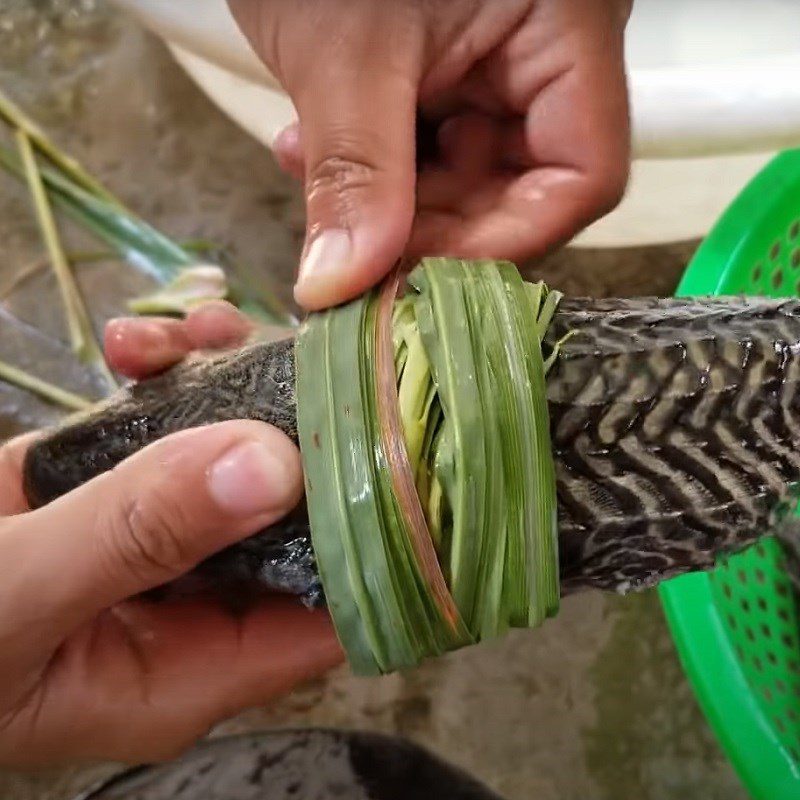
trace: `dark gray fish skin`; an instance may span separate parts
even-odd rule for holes
[[[99,409],[72,419],[29,451],[24,468],[24,490],[32,507],[42,506],[111,468],[150,443],[172,433],[198,426],[244,418],[259,420],[276,426],[297,443],[294,346],[292,339],[271,343],[255,343],[236,351],[190,360],[163,374],[123,389]],[[211,557],[188,576],[170,587],[171,592],[188,593],[211,587],[230,605],[247,604],[252,596],[262,591],[280,591],[302,596],[309,606],[322,603],[322,590],[315,563],[305,501],[278,524]]]
[[[743,548],[773,527],[778,510],[793,502],[791,488],[800,476],[800,301],[733,298],[691,299],[564,301],[548,335],[555,340],[574,330],[547,382],[559,501],[559,529],[563,585],[569,589],[592,587],[621,592],[646,587],[690,569],[710,568],[719,554]]]
[[[709,568],[719,554],[747,546],[772,525],[775,509],[789,500],[789,487],[800,477],[800,300],[716,299],[563,300],[548,334],[550,344],[572,331],[547,382],[559,502],[559,545],[563,591],[596,588],[621,592],[646,587],[687,570]],[[253,344],[239,351],[192,362],[122,392],[103,408],[61,429],[32,448],[25,467],[26,492],[33,506],[43,504],[110,468],[151,441],[184,428],[243,417],[271,422],[297,441],[293,343]],[[184,585],[189,591],[194,583],[215,586],[225,596],[238,599],[259,588],[300,594],[310,604],[322,600],[304,508],[300,506],[290,518],[211,558]]]
[[[140,767],[129,770],[80,795],[76,800],[345,800],[497,800],[503,800],[470,776],[418,746],[399,738],[364,732],[309,729],[282,731],[218,738],[203,742],[178,759],[165,764]]]

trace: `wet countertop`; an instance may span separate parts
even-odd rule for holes
[[[452,654],[409,674],[356,680],[343,669],[267,708],[254,710],[221,726],[214,734],[312,725],[354,728],[404,735],[470,772],[509,800],[744,800],[745,794],[708,729],[680,669],[655,593],[622,599],[591,593],[565,600],[561,614],[537,632],[517,632],[495,643]],[[218,112],[172,61],[163,46],[117,12],[94,0],[0,0],[0,85],[19,100],[58,140],[144,217],[175,238],[209,238],[229,246],[237,257],[273,280],[287,303],[303,230],[303,205],[297,186],[280,173],[269,155]],[[66,358],[56,293],[47,271],[37,271],[9,292],[8,285],[43,256],[26,194],[13,180],[0,173],[0,356],[34,369],[46,364],[50,378],[90,394],[96,386]],[[528,269],[567,293],[601,295],[670,294],[695,245],[691,243],[671,247],[599,252],[566,250]],[[63,800],[118,766],[91,764],[29,774],[0,771],[0,797],[16,800]],[[122,310],[119,298],[141,288],[142,279],[109,263],[80,266],[80,279],[98,322]],[[53,411],[19,392],[0,385],[0,436],[54,419]],[[66,232],[70,248],[87,247],[74,231]]]

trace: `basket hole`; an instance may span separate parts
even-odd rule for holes
[[[759,543],[755,546],[755,550],[759,557],[764,558],[766,557],[766,551],[763,544]]]
[[[769,254],[770,259],[774,261],[779,257],[781,250],[781,244],[779,240],[776,240],[773,244],[770,249]]]
[[[764,697],[768,702],[772,702],[773,698],[773,694],[772,690],[768,687],[764,687],[763,691],[763,695]]]
[[[736,619],[733,614],[728,614],[727,620],[729,626],[731,630],[737,630],[738,624]]]
[[[777,663],[777,658],[775,654],[771,651],[770,651],[766,654],[768,662],[772,665],[776,665]]]
[[[793,241],[793,240],[797,239],[800,234],[800,220],[796,220],[790,225],[788,235],[789,239]]]
[[[775,686],[776,690],[780,693],[786,693],[787,689],[785,682],[779,679],[775,680]]]
[[[754,656],[752,660],[753,665],[758,672],[763,671],[763,662],[759,656]]]
[[[792,707],[787,710],[787,715],[789,719],[793,722],[797,722],[800,716]]]
[[[755,636],[753,630],[749,627],[750,626],[746,627],[745,632],[746,636],[749,641],[754,642],[755,640]]]
[[[756,580],[761,584],[765,583],[766,579],[765,573],[761,568],[757,568],[755,572]]]
[[[795,659],[789,659],[787,663],[788,668],[792,673],[800,674],[800,663]]]
[[[776,591],[779,596],[784,597],[788,597],[789,591],[787,585],[783,582],[776,582]]]
[[[740,603],[741,607],[744,612],[749,613],[750,609],[750,603],[748,599],[744,598],[745,599],[742,599]]]
[[[781,640],[784,646],[790,649],[794,649],[796,647],[796,643],[794,637],[788,633],[782,634]]]
[[[732,595],[732,591],[730,585],[726,582],[727,583],[723,583],[722,589],[724,594],[726,598],[730,599]]]
[[[747,576],[746,572],[742,569],[737,570],[737,577],[739,581],[743,584],[747,584]]]
[[[800,247],[793,250],[791,257],[791,264],[794,269],[800,267]]]
[[[797,748],[789,746],[789,752],[791,756],[796,762],[800,761],[800,753]]]
[[[777,728],[781,733],[786,733],[786,727],[784,721],[779,717],[774,717],[774,721]]]
[[[776,269],[772,275],[772,281],[771,281],[773,288],[778,289],[782,286],[783,282],[783,273],[781,269]]]
[[[778,615],[781,620],[788,623],[789,621],[789,615],[787,610],[783,608],[782,608],[778,610]]]
[[[738,659],[741,661],[744,659],[744,650],[741,644],[737,644],[736,647],[735,647]]]
[[[760,262],[755,265],[752,275],[752,280],[757,283],[761,280],[763,273],[763,266]]]
[[[772,633],[770,627],[766,623],[762,623],[760,627],[762,635],[767,638],[772,638]]]
[[[758,606],[760,610],[766,612],[768,607],[766,600],[762,597],[759,597],[757,601]]]

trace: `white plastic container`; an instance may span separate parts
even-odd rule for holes
[[[704,235],[743,184],[779,149],[800,145],[800,0],[636,0],[627,38],[627,60],[632,109],[634,161],[628,195],[617,210],[585,231],[573,242],[577,246],[617,246],[686,240]],[[225,0],[194,0],[176,3],[163,0],[115,0],[165,40],[179,63],[221,109],[253,136],[267,145],[295,115],[290,101],[256,57],[230,15]]]

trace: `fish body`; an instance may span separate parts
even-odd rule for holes
[[[562,591],[593,588],[622,592],[651,585],[681,572],[711,567],[717,556],[746,546],[774,525],[780,512],[791,503],[800,472],[800,301],[750,298],[646,299],[625,300],[563,299],[547,333],[547,345],[559,343],[559,355],[548,377],[547,392],[559,504],[559,550]],[[187,428],[243,417],[273,424],[297,442],[294,342],[254,343],[233,352],[195,358],[159,376],[128,387],[98,409],[73,420],[32,447],[25,464],[25,489],[32,506],[42,505],[112,467],[156,439]],[[288,518],[204,562],[182,585],[186,591],[211,584],[226,597],[238,600],[262,589],[293,593],[314,605],[323,599],[303,503]]]

